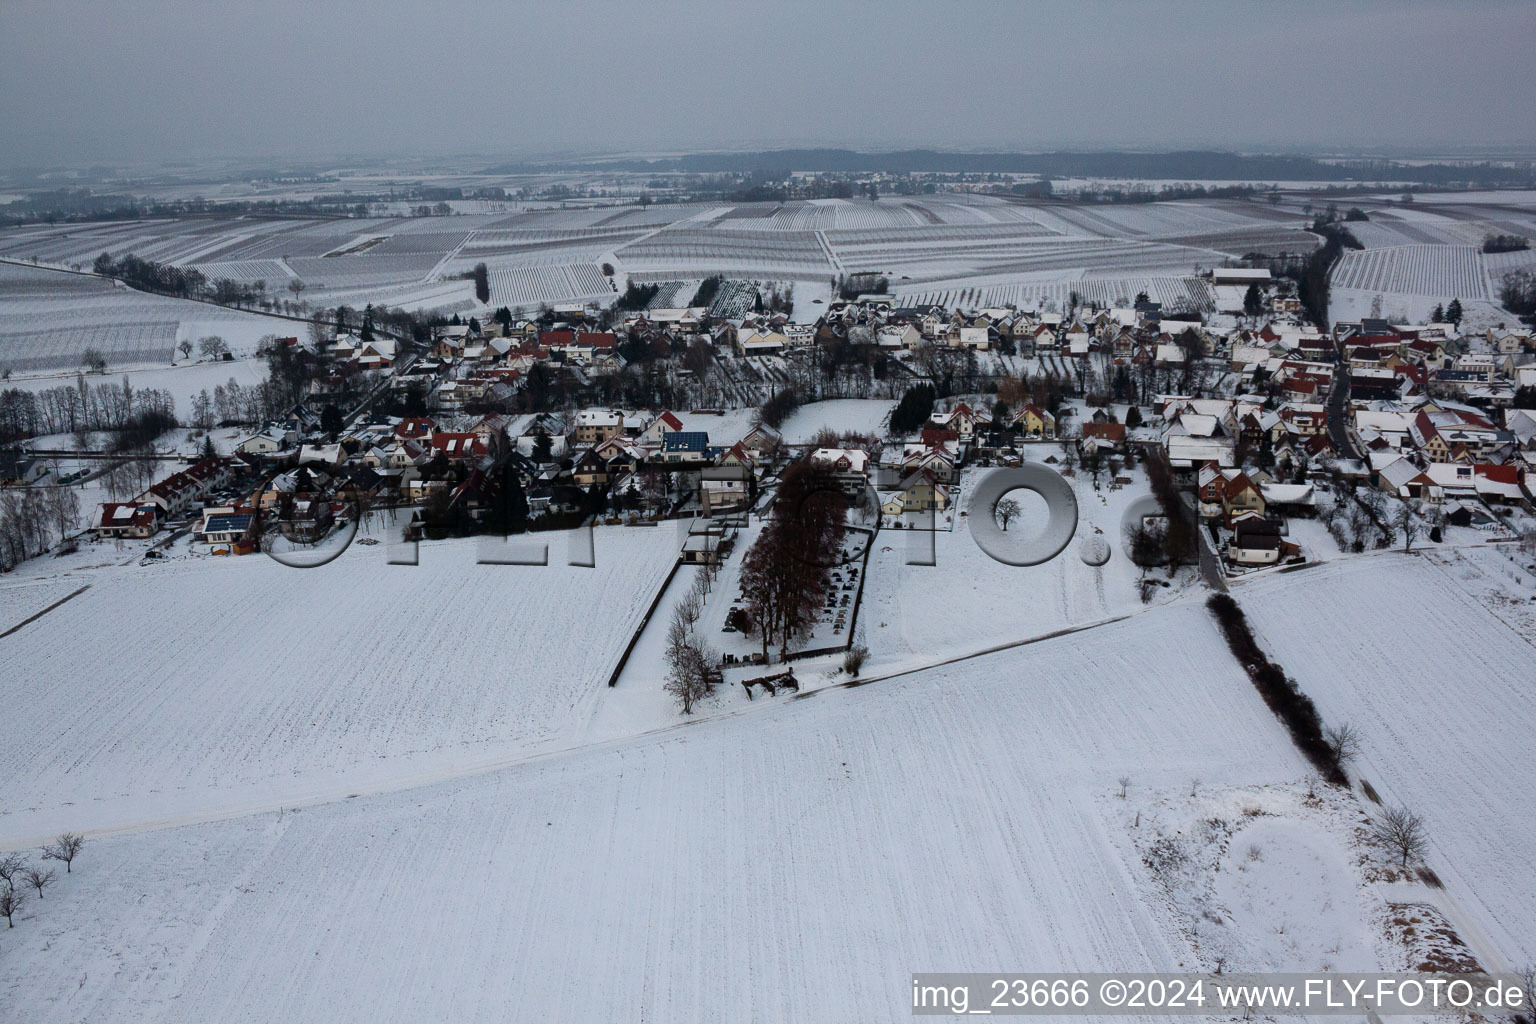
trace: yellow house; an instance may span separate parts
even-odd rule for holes
[[[1056,425],[1054,417],[1049,413],[1031,403],[1024,405],[1014,419],[1014,423],[1027,436],[1041,438],[1051,438],[1055,436]]]
[[[948,487],[938,482],[930,471],[924,469],[903,481],[900,489],[887,495],[882,503],[882,512],[887,515],[898,516],[906,512],[923,511],[939,512],[948,509],[950,501]]]

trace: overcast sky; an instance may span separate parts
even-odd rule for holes
[[[10,165],[138,162],[210,157],[321,159],[344,154],[539,154],[813,145],[1011,148],[1208,146],[1219,148],[1521,146],[1536,142],[1536,5],[1530,0],[1308,0],[1301,2],[1130,0],[773,0],[769,2],[427,2],[332,0],[134,0],[130,3],[0,0],[0,162]]]

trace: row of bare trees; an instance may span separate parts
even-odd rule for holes
[[[684,714],[691,714],[695,703],[712,693],[720,678],[717,653],[698,635],[697,626],[708,596],[718,576],[718,564],[708,563],[701,567],[688,592],[674,608],[667,635],[666,658],[668,669],[668,680],[664,688],[677,699]]]
[[[33,392],[17,388],[0,391],[0,442],[48,434],[123,430],[134,418],[149,415],[175,416],[174,396],[167,390],[134,388],[126,374],[121,380],[90,384],[84,375],[77,375],[76,383]]]
[[[0,915],[5,917],[9,928],[14,928],[14,918],[30,897],[26,890],[29,886],[39,900],[43,900],[45,891],[57,881],[55,871],[43,865],[32,865],[20,854],[12,853],[0,857],[0,880],[5,886],[0,892]],[[72,863],[84,845],[84,837],[75,833],[63,833],[54,842],[44,846],[40,851],[43,862],[51,860],[65,863],[67,874],[72,872]]]
[[[0,489],[0,564],[11,566],[48,550],[55,542],[71,535],[78,526],[81,508],[76,490],[66,486],[41,487],[16,487]]]
[[[787,657],[790,645],[809,633],[828,586],[827,569],[835,565],[842,542],[849,502],[835,476],[826,468],[802,459],[783,473],[771,517],[745,558],[741,572],[741,583],[754,630],[759,633],[765,662],[772,644],[778,644],[782,657]]]

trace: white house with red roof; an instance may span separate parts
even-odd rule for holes
[[[639,441],[650,444],[661,444],[666,433],[679,432],[684,429],[682,421],[670,411],[663,411],[646,425],[639,435]]]
[[[104,538],[148,538],[157,531],[157,514],[156,505],[133,502],[109,502],[102,504],[99,520],[94,529],[98,536]]]

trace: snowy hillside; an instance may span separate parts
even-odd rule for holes
[[[474,778],[257,817],[101,839],[0,958],[0,994],[36,1022],[82,1019],[328,1020],[859,1020],[903,1017],[910,972],[1002,964],[1031,969],[1161,969],[1200,963],[1187,923],[1135,853],[1137,841],[1192,814],[1245,828],[1244,806],[1289,816],[1305,767],[1282,730],[1258,701],[1199,604],[1180,604],[1096,631],[855,689],[833,689],[725,719],[528,762]],[[1364,932],[1349,879],[1316,874],[1348,861],[1348,831],[1298,824],[1301,847],[1273,831],[1256,839],[1305,884],[1343,894],[1341,935]],[[1260,951],[1283,913],[1263,884],[1242,889],[1247,944]],[[1134,780],[1128,801],[1114,795],[1122,772]],[[1200,778],[1200,799],[1182,796]]]
[[[545,747],[580,722],[606,681],[678,550],[674,531],[606,529],[596,536],[596,569],[567,567],[565,540],[552,534],[549,567],[477,565],[471,541],[423,545],[419,567],[388,566],[384,546],[353,545],[338,561],[315,570],[296,570],[258,556],[102,570],[86,592],[6,639],[7,665],[42,668],[58,685],[40,686],[37,671],[0,671],[0,699],[9,710],[13,740],[0,748],[0,844],[25,843],[60,828],[99,829],[163,818],[187,819],[346,793]],[[28,615],[91,580],[88,576],[64,585],[18,587]]]
[[[1529,924],[1536,912],[1528,852],[1536,841],[1536,786],[1529,743],[1536,725],[1531,686],[1536,674],[1535,634],[1515,620],[1500,621],[1501,607],[1478,595],[1477,582],[1482,574],[1475,551],[1465,559],[1453,554],[1416,557],[1393,554],[1333,563],[1301,573],[1270,577],[1242,587],[1239,595],[1266,646],[1317,703],[1326,721],[1351,721],[1364,733],[1358,772],[1389,802],[1407,806],[1427,821],[1431,847],[1428,860],[1468,918],[1458,924],[1469,939],[1483,938],[1513,969],[1536,957]]]

